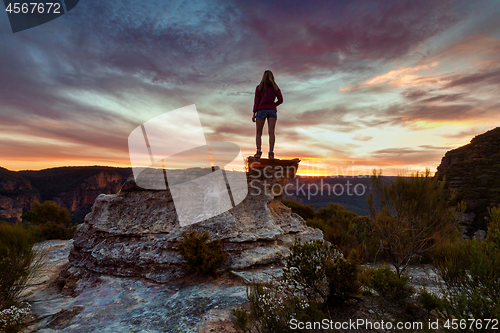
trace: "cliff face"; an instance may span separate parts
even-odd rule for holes
[[[246,174],[249,193],[243,201],[225,213],[185,227],[180,226],[170,190],[145,190],[136,185],[133,177],[128,179],[116,195],[100,195],[96,200],[91,213],[86,216],[84,224],[79,226],[74,238],[74,247],[70,255],[67,272],[74,274],[82,270],[91,272],[130,277],[140,277],[159,282],[167,282],[186,273],[186,265],[175,249],[176,243],[182,239],[182,233],[190,229],[209,233],[212,239],[221,239],[228,258],[225,265],[231,269],[244,269],[258,265],[280,262],[283,257],[289,253],[288,247],[293,244],[295,236],[305,240],[323,238],[320,230],[307,227],[303,219],[281,203],[279,187],[294,177],[298,166],[298,160],[284,161],[280,165],[278,161],[267,164],[263,160],[258,164],[250,167]]]
[[[464,200],[467,204],[467,209],[463,223],[463,227],[470,236],[478,229],[486,229],[488,218],[487,207],[500,205],[500,128],[495,128],[483,134],[474,137],[468,145],[447,152],[443,158],[437,170],[436,177],[441,180],[446,177],[447,186],[457,191],[457,202]]]
[[[21,216],[25,210],[29,210],[31,205],[34,201],[39,199],[39,195],[28,180],[16,173],[0,167],[0,220],[5,221],[13,222],[21,220]]]
[[[57,203],[61,207],[68,209],[73,222],[82,223],[86,214],[90,212],[95,199],[101,194],[113,194],[117,192],[121,186],[132,172],[130,168],[94,167],[65,167],[36,171],[20,171],[19,174],[28,179],[39,192],[41,201],[50,200]]]
[[[84,216],[89,213],[94,202],[100,194],[114,194],[119,190],[125,179],[121,175],[116,172],[110,171],[102,171],[86,179],[72,191],[64,192],[50,199],[55,202],[60,206],[66,208],[70,213],[71,218],[78,221],[83,221]]]

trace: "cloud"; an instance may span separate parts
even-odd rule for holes
[[[448,146],[443,147],[431,145],[421,145],[418,147],[426,149],[431,149],[450,150],[456,147],[452,147]]]
[[[441,150],[436,148],[433,152],[428,149],[417,149],[409,147],[404,147],[402,148],[389,148],[375,151],[369,155],[368,159],[372,164],[391,165],[423,165],[434,166],[436,162],[440,160],[443,154]]]
[[[388,85],[397,87],[402,86],[408,86],[416,84],[434,83],[436,78],[414,74],[417,72],[435,67],[440,63],[434,61],[433,63],[424,65],[411,66],[399,68],[380,75],[376,76],[358,84],[358,85],[340,88],[340,92],[344,92],[358,89],[362,89],[378,85]]]
[[[363,141],[363,142],[372,140],[374,138],[371,136],[366,136],[358,135],[354,137],[353,136],[353,140],[359,141]]]
[[[442,134],[441,137],[449,139],[468,139],[476,136],[485,132],[489,129],[488,127],[484,127],[478,128],[474,127],[457,133],[451,134]]]
[[[476,73],[459,75],[455,76],[449,78],[450,82],[446,84],[443,88],[447,88],[460,87],[472,85],[479,85],[482,87],[489,85],[493,85],[500,86],[500,68],[496,68],[484,71]]]

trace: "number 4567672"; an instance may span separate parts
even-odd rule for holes
[[[21,13],[25,14],[30,13],[37,13],[41,14],[45,13],[49,14],[50,13],[60,14],[61,4],[59,3],[10,3],[9,4],[6,9],[7,12],[16,14]]]

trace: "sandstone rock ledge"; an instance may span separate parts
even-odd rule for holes
[[[182,239],[181,233],[189,229],[194,229],[200,232],[208,232],[212,239],[221,239],[228,258],[224,267],[233,270],[243,270],[271,263],[279,263],[289,252],[288,248],[297,236],[304,241],[311,239],[323,239],[321,230],[307,227],[304,220],[280,202],[280,189],[294,177],[298,168],[299,160],[258,160],[248,159],[246,176],[249,193],[243,201],[225,213],[186,227],[181,227],[178,221],[170,190],[146,190],[137,186],[132,176],[127,180],[116,195],[100,195],[96,200],[92,209],[78,229],[74,238],[74,245],[65,274],[86,271],[117,276],[143,278],[156,282],[164,283],[183,276],[188,271],[185,263],[175,250],[176,243]]]

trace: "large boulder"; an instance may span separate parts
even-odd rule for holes
[[[79,225],[74,240],[74,247],[69,257],[69,264],[66,271],[70,273],[82,269],[91,272],[130,277],[138,277],[163,283],[182,276],[187,272],[186,264],[175,249],[177,242],[182,240],[182,233],[191,228],[202,233],[207,232],[213,240],[220,239],[223,243],[223,249],[228,255],[224,268],[235,270],[241,270],[272,263],[280,263],[297,237],[303,240],[323,238],[321,230],[308,227],[303,219],[281,203],[281,189],[295,176],[300,160],[255,160],[249,159],[246,174],[248,193],[244,200],[228,211],[195,224],[182,227],[179,222],[170,190],[151,190],[138,187],[132,176],[126,181],[117,194],[98,196],[91,211],[87,216],[83,224]]]

